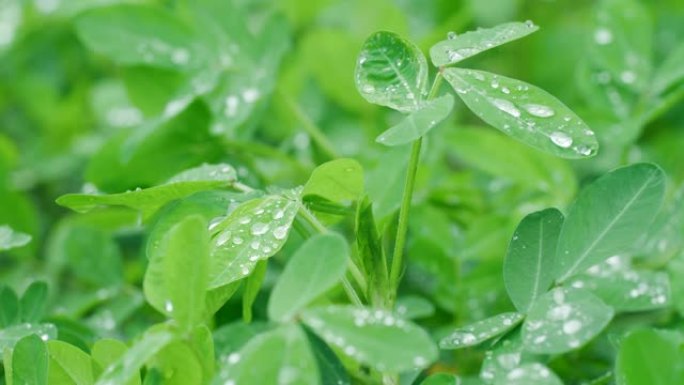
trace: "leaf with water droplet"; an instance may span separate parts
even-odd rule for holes
[[[121,193],[104,195],[100,194],[67,194],[58,198],[56,202],[61,205],[81,213],[88,212],[100,206],[124,206],[141,211],[143,217],[147,218],[168,202],[185,197],[200,191],[230,187],[237,179],[236,173],[233,167],[227,164],[216,164],[214,165],[203,165],[183,172],[173,177],[163,184],[145,189],[140,189]]]
[[[357,89],[364,98],[371,103],[389,107],[402,112],[410,112],[420,109],[426,92],[426,88],[428,71],[426,59],[418,47],[393,32],[380,31],[373,34],[365,42],[357,59],[355,78]]]
[[[320,376],[320,385],[351,385],[351,381],[344,365],[336,353],[319,337],[307,328],[302,327],[309,341],[310,346],[317,362]]]
[[[583,271],[611,256],[632,250],[641,234],[648,228],[661,206],[665,190],[665,175],[658,166],[646,163],[640,163],[616,169],[599,178],[582,190],[577,199],[569,209],[558,242],[554,275],[558,281],[564,281],[573,275]]]
[[[684,357],[681,346],[666,333],[651,329],[634,330],[620,341],[620,346],[615,365],[615,376],[617,385],[670,385],[684,383],[684,371],[682,364]]]
[[[358,362],[372,366],[381,371],[395,372],[426,367],[437,358],[437,349],[428,334],[415,324],[387,311],[351,306],[331,306],[308,309],[302,313],[302,319],[312,330],[329,344]],[[403,349],[396,349],[399,345]]]
[[[219,371],[212,384],[217,385],[269,384],[319,385],[319,375],[317,366],[306,336],[299,326],[295,324],[285,324],[277,329],[263,333],[253,338],[236,353],[231,354],[219,363]]]
[[[538,361],[539,357],[523,350],[523,346],[520,329],[516,329],[497,341],[491,350],[487,351],[484,358],[480,374],[480,378],[484,382],[488,384],[500,383],[505,380],[508,373],[518,367]]]
[[[17,341],[31,334],[37,334],[44,340],[53,339],[57,338],[57,329],[54,324],[45,323],[41,324],[31,323],[24,323],[22,324],[18,324],[8,327],[0,328],[0,350],[11,349]]]
[[[120,64],[129,65],[144,65],[188,71],[202,66],[207,60],[207,51],[191,29],[180,19],[164,8],[138,4],[122,4],[112,6],[95,8],[79,15],[75,20],[76,30],[79,37],[89,49]]]
[[[268,306],[268,314],[270,319],[281,322],[289,320],[313,300],[334,286],[344,277],[349,256],[349,250],[346,240],[338,234],[334,233],[317,234],[308,239],[295,253],[290,259],[272,291]]]
[[[547,290],[554,280],[553,271],[557,243],[564,217],[559,210],[553,208],[530,214],[525,217],[517,227],[509,244],[503,265],[504,281],[508,293],[513,303],[520,312],[526,312],[533,301]]]
[[[572,287],[583,288],[591,291],[607,304],[617,311],[643,311],[659,309],[668,306],[671,299],[670,281],[667,273],[644,270],[636,270],[632,268],[630,258],[615,255],[600,263],[589,268],[585,272],[572,277],[567,284]]]
[[[115,339],[109,339],[101,339],[95,342],[91,350],[91,355],[94,361],[100,372],[108,367],[125,354],[128,348],[123,342]],[[140,385],[141,381],[140,376],[135,376],[125,385]],[[95,373],[98,376],[102,373]]]
[[[455,36],[450,35],[448,39],[439,42],[432,46],[430,50],[430,56],[433,64],[438,67],[453,64],[482,52],[524,37],[538,30],[539,27],[531,23],[513,22],[509,22],[490,28],[466,32]]]
[[[221,222],[217,224],[212,235],[211,250],[210,277],[209,288],[216,288],[244,278],[250,274],[258,261],[268,259],[280,250],[286,241],[295,216],[300,206],[299,197],[301,189],[285,191],[282,195],[269,195],[242,203]]]
[[[32,238],[30,235],[14,230],[10,226],[6,225],[0,225],[0,252],[11,249],[24,246],[30,242]]]
[[[398,298],[395,303],[394,310],[398,315],[407,319],[415,319],[429,317],[435,313],[435,306],[429,300],[417,295],[406,295]]]
[[[524,318],[521,314],[511,312],[500,314],[454,330],[440,340],[440,348],[445,349],[458,349],[479,344],[485,341],[504,333],[516,326]]]
[[[165,385],[202,385],[207,383],[209,379],[203,376],[211,376],[212,372],[204,373],[197,354],[193,347],[188,342],[179,339],[169,344],[157,353],[148,364],[148,368],[153,368],[162,374],[162,383]],[[147,381],[147,375],[145,380]]]
[[[648,11],[638,0],[604,0],[597,3],[595,28],[593,32],[593,39],[588,57],[601,71],[605,71],[613,78],[618,80],[621,86],[639,92],[643,91],[650,83],[652,67],[652,35],[653,23]]]
[[[46,302],[48,295],[48,287],[46,281],[33,281],[24,292],[20,300],[20,320],[23,322],[36,322],[41,320],[44,314],[45,308],[47,304]]]
[[[505,380],[496,381],[495,385],[563,385],[563,382],[549,369],[545,366],[539,363],[529,363],[515,368],[506,374]]]
[[[582,289],[559,287],[538,298],[532,303],[522,329],[522,336],[525,348],[529,352],[541,354],[559,354],[579,348],[587,343],[601,332],[607,325],[613,317],[613,310],[590,292]]]
[[[93,368],[93,363],[91,357],[82,350],[66,342],[55,340],[47,341],[48,361],[48,384],[92,385],[94,381]]]
[[[387,146],[397,146],[409,143],[424,136],[437,125],[447,118],[453,108],[454,100],[452,95],[447,94],[438,98],[426,102],[417,110],[412,112],[397,124],[385,131],[376,138],[376,141]]]
[[[49,385],[48,380],[48,354],[45,342],[37,334],[32,334],[23,338],[17,342],[12,351],[11,363],[5,360],[5,372],[9,383],[15,385]],[[7,367],[11,365],[11,370]],[[11,382],[9,380],[11,375]]]
[[[473,112],[486,122],[512,137],[538,149],[560,157],[573,159],[589,157],[595,155],[598,149],[598,143],[593,132],[579,117],[560,101],[542,89],[518,80],[482,71],[456,68],[448,68],[443,71],[443,76],[452,86],[458,95]],[[491,86],[496,79],[496,87]]]
[[[302,196],[315,195],[332,202],[344,204],[357,200],[362,193],[364,188],[364,175],[362,166],[356,160],[347,158],[333,160],[320,165],[314,169],[302,192]]]

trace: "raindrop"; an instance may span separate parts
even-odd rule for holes
[[[232,95],[226,98],[225,103],[225,113],[227,117],[234,117],[237,113],[237,108],[239,103],[239,99],[236,96]]]
[[[171,301],[169,300],[167,300],[164,305],[164,309],[168,312],[172,312],[173,310],[173,305]]]
[[[553,109],[547,106],[538,104],[528,104],[523,107],[531,114],[535,116],[544,118],[553,116],[556,113]]]
[[[239,245],[243,243],[245,241],[240,237],[236,237],[233,240],[233,242],[235,245]]]
[[[447,34],[447,38],[451,40],[455,39],[457,37],[457,33],[452,31],[449,31]]]
[[[597,44],[601,45],[605,45],[610,44],[613,40],[613,35],[611,31],[605,28],[600,28],[595,31],[594,35],[594,39]]]
[[[274,229],[273,234],[276,239],[281,240],[285,238],[287,234],[288,228],[287,226],[281,226]]]
[[[514,104],[507,100],[501,99],[492,99],[492,104],[502,111],[507,113],[517,118],[521,115],[520,111],[516,108]]]
[[[620,73],[620,79],[623,83],[628,84],[632,84],[636,81],[637,77],[635,73],[632,71],[627,70]]]
[[[573,142],[572,138],[566,134],[562,132],[558,131],[556,131],[552,133],[551,132],[550,137],[551,141],[556,145],[562,148],[567,148],[571,146]]]
[[[260,93],[257,89],[253,88],[249,88],[249,89],[244,90],[242,94],[242,98],[248,103],[252,103],[256,101],[260,97]]]
[[[562,328],[564,333],[567,334],[573,334],[580,330],[582,326],[581,322],[577,320],[570,320],[564,323]]]
[[[173,50],[171,55],[171,59],[174,64],[180,65],[184,65],[188,63],[190,58],[190,54],[189,53],[186,49],[182,48],[178,48]]]
[[[265,223],[259,222],[258,222],[251,226],[251,233],[254,235],[262,235],[266,233],[269,229],[269,225]]]

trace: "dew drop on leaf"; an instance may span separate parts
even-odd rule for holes
[[[564,133],[559,131],[556,131],[552,133],[551,132],[550,137],[551,141],[558,146],[563,148],[567,148],[571,146],[573,142],[572,138],[568,136],[568,135]]]

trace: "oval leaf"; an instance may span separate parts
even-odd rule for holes
[[[325,307],[306,310],[302,314],[302,318],[308,326],[329,344],[339,349],[346,355],[361,363],[372,366],[381,371],[401,371],[417,368],[424,368],[437,358],[437,349],[428,335],[424,330],[412,323],[402,319],[389,312],[351,306],[334,306]]]
[[[413,112],[396,125],[388,129],[376,138],[376,142],[389,146],[393,146],[404,145],[422,137],[447,117],[453,108],[454,102],[453,96],[446,94],[436,99],[426,102],[420,109]]]
[[[423,99],[426,93],[427,73],[428,72],[426,59],[420,50],[414,45],[392,32],[381,31],[373,34],[365,42],[357,61],[355,76],[356,86],[361,95],[371,103],[389,107],[402,112],[411,112],[421,108]]]
[[[621,342],[616,362],[616,377],[618,385],[668,385],[684,383],[684,355],[679,347],[665,335],[653,330],[644,329],[631,332]]]
[[[3,351],[8,348],[11,349],[17,341],[29,335],[34,334],[38,335],[43,340],[53,339],[57,338],[57,328],[52,324],[33,324],[28,323],[24,324],[20,324],[9,327],[0,328],[0,351]]]
[[[538,298],[530,308],[522,330],[522,335],[525,349],[530,352],[544,354],[560,354],[580,347],[599,334],[612,318],[613,310],[598,298],[586,290],[570,288],[557,288]]]
[[[512,137],[540,150],[565,158],[585,158],[597,154],[598,143],[592,130],[573,112],[560,101],[542,89],[521,81],[482,71],[456,68],[448,68],[443,71],[443,75],[466,105],[483,120]]]
[[[47,343],[47,347],[49,359],[48,366],[48,383],[52,384],[77,385],[93,385],[93,363],[91,357],[78,348],[65,342],[54,340]]]
[[[291,258],[273,289],[268,306],[268,314],[270,319],[278,321],[285,321],[290,319],[314,299],[331,288],[345,276],[349,252],[346,240],[340,235],[333,233],[315,235],[307,240],[296,252]]]
[[[249,341],[239,352],[231,354],[222,362],[222,366],[213,383],[215,385],[236,384],[282,384],[319,385],[319,376],[317,366],[306,337],[298,326],[290,324],[270,332],[261,334]]]
[[[210,276],[209,288],[213,289],[241,279],[249,275],[255,267],[258,261],[268,259],[280,250],[287,239],[291,226],[300,204],[298,200],[299,191],[294,191],[290,194],[297,197],[290,198],[280,195],[270,195],[245,202],[240,205],[212,229]]]
[[[315,168],[304,187],[302,196],[315,195],[337,203],[346,203],[358,199],[364,188],[364,179],[363,168],[356,160],[344,158],[342,159],[336,159],[322,164]]]
[[[45,310],[48,293],[48,286],[46,282],[42,281],[34,281],[24,292],[20,301],[20,318],[22,322],[37,322],[42,318]]]
[[[430,49],[430,56],[433,64],[438,67],[453,64],[487,50],[524,37],[538,30],[540,28],[529,21],[524,23],[518,22],[512,22],[501,24],[491,28],[481,29],[466,32],[460,35],[450,33],[448,39],[437,43]]]
[[[440,348],[445,349],[457,349],[476,345],[496,336],[500,335],[516,326],[524,317],[520,314],[511,312],[497,315],[489,318],[455,330],[445,337],[440,342]]]
[[[631,250],[640,236],[653,220],[663,201],[665,186],[665,175],[660,168],[652,164],[642,163],[617,169],[599,178],[583,190],[569,210],[558,241],[555,275],[561,282],[573,275],[579,273],[611,256]]]
[[[504,273],[504,282],[508,293],[513,303],[519,311],[526,312],[533,301],[539,296],[546,292],[553,281],[553,270],[557,243],[564,217],[558,209],[548,209],[530,214],[523,219],[516,229],[508,248],[503,267]]]
[[[48,385],[48,355],[47,348],[44,342],[38,335],[33,334],[19,340],[13,349],[11,362],[12,368],[12,385]]]
[[[505,380],[501,380],[495,383],[498,385],[562,385],[562,382],[553,372],[543,365],[538,363],[532,363],[523,365],[512,370],[506,375]]]

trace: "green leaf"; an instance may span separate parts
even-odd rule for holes
[[[386,106],[402,112],[416,111],[422,107],[422,101],[426,93],[426,87],[428,71],[425,57],[415,45],[392,32],[381,31],[373,34],[365,41],[357,60],[355,75],[356,86],[361,95],[370,103]]]
[[[40,321],[44,314],[48,292],[48,286],[46,282],[42,281],[33,281],[23,294],[20,300],[20,321],[30,323]]]
[[[49,359],[48,384],[71,385],[92,385],[94,381],[93,374],[93,364],[91,358],[84,352],[78,348],[65,342],[53,340],[47,343],[47,348]]]
[[[666,335],[650,329],[644,329],[631,332],[621,341],[616,363],[616,385],[667,385],[684,383],[684,354],[674,341],[668,339]]]
[[[428,300],[422,297],[413,295],[399,297],[396,301],[395,306],[395,312],[402,317],[409,319],[423,318],[432,316],[435,312],[435,306]]]
[[[548,290],[554,280],[553,271],[557,243],[564,217],[558,209],[547,209],[542,211],[530,214],[523,219],[515,230],[506,255],[503,266],[504,274],[504,282],[508,293],[513,303],[520,312],[526,312],[533,301]]]
[[[590,157],[597,153],[598,144],[593,131],[573,112],[560,101],[542,89],[521,81],[483,71],[455,68],[448,68],[443,71],[443,75],[466,105],[484,121],[516,139],[538,149],[560,157],[574,159]]]
[[[302,313],[302,319],[312,330],[329,344],[340,350],[346,355],[363,364],[371,366],[381,371],[398,372],[415,368],[423,368],[427,366],[437,358],[437,349],[428,334],[422,329],[414,324],[386,311],[350,306],[333,305],[325,307],[309,309]],[[398,345],[403,348],[397,350]]]
[[[170,229],[162,240],[158,251],[163,257],[161,265],[153,269],[148,269],[145,276],[144,289],[146,296],[157,308],[161,306],[164,312],[172,316],[184,330],[189,330],[202,321],[208,273],[209,241],[208,225],[200,215],[193,215],[185,218]]]
[[[337,203],[346,203],[357,200],[363,191],[364,187],[363,170],[362,166],[354,159],[343,158],[333,160],[320,165],[313,171],[302,192],[302,196],[315,195]]]
[[[18,321],[20,309],[19,300],[16,293],[11,287],[4,285],[0,286],[0,328],[6,328]]]
[[[17,342],[13,349],[11,362],[12,370],[12,385],[48,385],[48,354],[46,345],[38,335],[33,334],[23,338]]]
[[[80,38],[88,48],[120,64],[129,65],[139,64],[181,70],[187,70],[201,66],[205,61],[206,52],[201,49],[193,32],[170,12],[161,7],[122,4],[109,7],[95,8],[76,17],[76,30]]]
[[[281,326],[279,329],[261,334],[254,338],[237,353],[230,354],[223,362],[223,366],[214,381],[213,385],[234,384],[280,384],[285,383],[301,385],[319,385],[319,375],[314,358],[305,335],[298,326],[290,324]]]
[[[648,11],[641,2],[634,0],[603,0],[598,3],[596,14],[596,26],[593,32],[593,44],[589,47],[590,57],[596,65],[607,72],[610,77],[619,81],[620,85],[637,91],[642,90],[649,85],[652,67],[652,58],[653,24]]]
[[[230,187],[236,180],[236,172],[230,165],[224,164],[205,165],[185,171],[173,177],[165,183],[154,187],[121,193],[105,195],[97,194],[69,194],[59,197],[56,202],[77,212],[84,213],[92,210],[102,205],[124,206],[141,211],[144,217],[148,217],[165,204],[173,200],[188,196],[199,191]]]
[[[272,291],[268,306],[268,314],[270,319],[281,322],[289,320],[313,300],[330,289],[344,277],[349,256],[349,250],[346,240],[336,233],[316,234],[307,240],[292,256]]]
[[[261,288],[266,275],[268,261],[264,260],[257,263],[252,274],[246,278],[245,287],[243,291],[242,302],[242,307],[243,321],[247,323],[252,322],[252,307]]]
[[[153,327],[146,332],[125,354],[121,356],[112,364],[110,364],[103,374],[98,379],[95,385],[125,384],[139,377],[139,371],[147,362],[166,346],[170,344],[174,339],[174,335],[165,327]]]
[[[425,102],[418,110],[412,112],[397,124],[387,130],[377,137],[376,141],[387,146],[397,146],[406,144],[424,136],[432,129],[448,117],[453,108],[454,100],[452,95],[446,94],[436,99]]]
[[[367,173],[366,180],[367,191],[371,201],[374,202],[373,213],[379,221],[381,221],[398,209],[400,205],[409,153],[405,148],[396,147],[384,152],[380,157],[377,162],[374,169]]]
[[[161,375],[161,382],[165,385],[203,385],[203,371],[197,357],[189,346],[183,342],[179,341],[174,341],[157,353],[153,359],[149,362],[148,367],[158,370]]]
[[[52,324],[31,324],[27,323],[25,324],[20,324],[8,327],[0,328],[0,351],[3,351],[8,348],[11,349],[17,341],[29,335],[34,334],[39,335],[44,340],[57,338],[57,328]]]
[[[652,91],[651,92],[656,95],[660,94],[667,90],[672,86],[678,83],[684,79],[684,68],[680,65],[684,60],[684,43],[681,43],[669,52],[666,58],[663,62],[657,69],[654,74],[651,87]]]
[[[299,208],[299,190],[289,192],[293,197],[287,197],[283,195],[270,195],[242,203],[223,220],[210,229],[213,235],[210,248],[211,255],[209,288],[216,288],[244,278],[250,274],[258,261],[268,259],[280,250],[286,241],[295,216]]]
[[[601,332],[613,317],[613,310],[599,299],[588,291],[581,289],[560,287],[553,290],[540,297],[531,305],[521,333],[526,350],[533,353],[546,354],[558,354],[579,348],[588,342]]]
[[[495,343],[494,347],[485,356],[480,374],[480,378],[486,383],[491,384],[504,381],[509,372],[520,366],[538,361],[538,357],[523,350],[524,346],[521,337],[520,329],[511,332]]]
[[[487,340],[497,336],[515,327],[523,319],[523,315],[512,312],[507,313],[503,313],[451,331],[447,336],[441,339],[440,344],[440,348],[445,349],[458,349],[479,344]]]
[[[498,381],[494,384],[501,385],[563,385],[562,381],[551,371],[544,365],[537,363],[530,363],[518,367],[512,370],[506,375],[505,380]]]
[[[430,56],[433,64],[437,67],[453,64],[465,59],[473,56],[490,49],[524,37],[538,30],[540,28],[529,21],[524,23],[518,22],[512,22],[501,24],[491,28],[481,29],[466,32],[460,35],[454,33],[450,33],[448,40],[441,41],[432,46],[430,50]]]
[[[386,258],[383,249],[380,236],[378,232],[373,214],[373,207],[367,197],[358,203],[357,208],[355,224],[356,246],[358,260],[357,264],[363,266],[368,280],[368,290],[371,303],[377,306],[381,306],[388,302],[389,284],[389,277]],[[405,314],[398,313],[403,316]]]
[[[6,225],[0,225],[0,252],[11,249],[21,247],[27,244],[31,241],[32,237],[27,234],[13,230],[10,226]]]
[[[95,342],[91,350],[91,355],[93,360],[101,369],[105,369],[113,364],[125,354],[128,348],[123,342],[113,339],[102,339]],[[139,376],[133,378],[125,385],[140,385],[141,381]]]
[[[669,305],[671,298],[669,277],[666,273],[642,270],[635,270],[631,268],[629,259],[616,255],[599,264],[590,267],[586,272],[572,277],[568,282],[570,286],[590,290],[607,304],[617,311],[642,311],[659,309]]]
[[[589,185],[582,191],[573,205],[569,209],[558,242],[556,258],[557,263],[554,274],[558,281],[563,281],[575,274],[579,273],[611,256],[631,250],[640,236],[648,227],[657,213],[663,201],[665,186],[665,175],[660,168],[652,164],[641,163],[620,168],[604,175]]]
[[[320,385],[351,385],[351,381],[347,372],[343,364],[333,350],[318,336],[307,328],[303,328],[307,337],[318,367],[320,376]]]
[[[461,383],[460,379],[456,376],[451,374],[442,373],[438,373],[430,376],[420,383],[420,385],[460,385]]]

